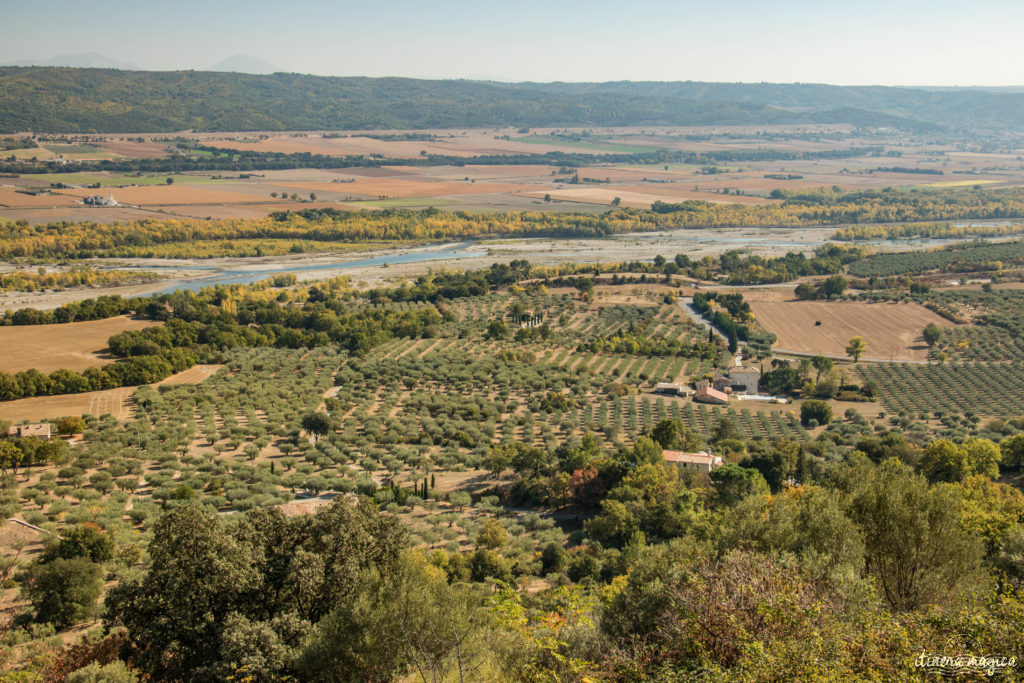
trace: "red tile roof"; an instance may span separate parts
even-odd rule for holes
[[[698,390],[693,400],[700,401],[711,402],[724,404],[728,402],[728,397],[725,393],[709,387],[705,387]]]

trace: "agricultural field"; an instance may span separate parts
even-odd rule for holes
[[[299,350],[245,349],[231,352],[224,365],[198,365],[153,385],[66,396],[40,397],[3,403],[5,420],[54,419],[63,415],[86,414],[95,425],[84,437],[89,453],[107,451],[126,438],[140,439],[147,459],[161,460],[178,451],[193,461],[210,460],[214,465],[283,468],[290,484],[247,486],[256,504],[291,500],[297,489],[348,492],[372,482],[412,481],[429,470],[447,487],[458,472],[478,472],[491,444],[522,443],[551,448],[567,439],[595,435],[607,449],[629,444],[660,421],[676,418],[706,437],[727,420],[747,439],[803,438],[805,433],[791,407],[709,407],[651,393],[658,381],[685,382],[712,374],[731,360],[727,352],[695,357],[690,350],[708,337],[677,305],[663,302],[659,289],[604,287],[589,301],[568,290],[498,293],[458,299],[450,305],[454,320],[441,326],[436,337],[393,339],[356,358],[332,349]],[[678,356],[584,349],[639,335],[678,344]],[[336,422],[333,432],[317,442],[299,437],[291,426],[304,414],[323,409]],[[425,303],[376,304],[380,310],[415,311]],[[490,337],[490,325],[504,319],[511,330],[506,338]],[[245,510],[241,489],[228,495],[220,504]],[[108,332],[125,329],[125,318],[108,319]],[[141,487],[134,496],[161,495]],[[296,464],[293,454],[305,454],[306,464]],[[1,328],[32,331],[41,326]],[[185,484],[203,490],[191,478]]]
[[[948,357],[968,361],[999,362],[1024,362],[1024,293],[1019,289],[991,289],[987,291],[963,288],[935,290],[917,298],[952,319],[970,323],[947,328],[934,347],[936,352],[945,353]]]
[[[106,416],[118,421],[129,420],[132,414],[132,397],[137,387],[118,387],[118,388],[73,394],[66,394],[50,396],[39,396],[6,401],[0,407],[0,418],[11,422],[57,420],[62,417],[79,415]]]
[[[115,334],[129,330],[140,330],[159,324],[153,321],[119,316],[98,320],[49,325],[28,325],[0,326],[0,347],[3,351],[0,361],[0,371],[12,373],[35,368],[41,372],[50,372],[63,368],[77,371],[111,362],[115,359],[106,354],[108,338]]]
[[[904,274],[915,274],[933,271],[957,273],[1000,270],[1005,265],[1018,265],[1024,261],[1024,241],[990,243],[961,243],[938,249],[896,253],[886,253],[870,256],[854,263],[849,268],[849,274],[858,277],[883,277]]]
[[[492,445],[521,443],[548,448],[591,435],[606,449],[627,447],[661,420],[677,419],[706,438],[727,422],[739,439],[807,438],[791,406],[714,408],[651,393],[656,382],[706,377],[729,361],[728,354],[712,357],[581,351],[578,346],[639,334],[689,346],[707,337],[676,305],[662,302],[657,290],[604,288],[590,301],[566,291],[491,294],[461,298],[452,304],[453,321],[444,324],[433,338],[395,338],[357,357],[335,349],[239,349],[229,353],[223,365],[198,365],[153,385],[4,402],[4,420],[53,420],[64,415],[85,415],[87,426],[72,468],[34,468],[26,480],[24,518],[32,523],[72,522],[98,504],[114,514],[130,502],[132,525],[144,525],[186,488],[217,508],[237,511],[301,501],[305,497],[380,490],[377,498],[407,519],[419,544],[456,550],[468,548],[483,519],[495,516],[497,499],[484,495],[473,508],[455,513],[452,504],[408,500],[404,506],[388,503],[389,485],[411,486],[429,476],[440,496],[456,491],[485,492],[499,480],[482,468]],[[522,514],[502,518],[524,563],[544,543],[566,540],[552,520]],[[334,421],[331,431],[318,440],[296,429],[303,416],[321,410]],[[489,337],[490,324],[497,319],[526,334],[519,340]],[[72,500],[46,495],[52,486],[78,486]],[[381,310],[413,311],[428,304],[392,303],[374,305]],[[123,329],[124,320],[114,319],[111,329]],[[543,327],[553,330],[550,336],[537,336]]]
[[[995,287],[989,281],[980,288],[976,285],[946,286],[921,293],[909,293],[899,290],[884,290],[860,294],[861,298],[877,301],[898,302],[926,307],[947,321],[937,325],[941,330],[927,356],[932,359],[991,363],[1020,362],[1024,357],[1024,347],[1021,342],[1024,331],[1024,293],[1017,282],[1008,282]]]
[[[980,417],[1010,418],[1021,415],[1024,402],[1024,367],[1016,363],[1000,363],[982,364],[976,363],[952,364],[940,365],[870,364],[863,365],[860,370],[865,379],[876,384],[879,389],[882,402],[894,413],[924,417],[948,417],[956,421],[964,418],[976,426]]]
[[[923,306],[916,304],[796,301],[762,301],[752,300],[751,305],[756,318],[763,327],[777,336],[776,351],[811,355],[824,355],[846,359],[845,348],[851,337],[862,335],[869,346],[864,358],[923,361],[928,358],[928,348],[921,337],[922,331],[930,322],[942,328],[952,327],[952,323]]]
[[[114,162],[227,159],[233,155],[306,155],[338,159],[338,166],[250,171],[209,171],[28,173],[0,179],[0,217],[42,223],[63,220],[115,221],[137,218],[139,210],[171,217],[258,218],[280,209],[322,207],[380,209],[399,199],[418,207],[436,206],[445,210],[539,210],[601,212],[617,198],[622,206],[647,209],[655,202],[699,200],[728,204],[763,205],[776,203],[772,191],[806,191],[826,187],[853,190],[893,187],[948,189],[975,187],[1004,187],[1024,184],[1024,175],[1006,170],[1016,158],[1009,155],[954,155],[954,144],[940,150],[879,132],[862,137],[847,126],[725,126],[686,128],[537,129],[524,136],[511,129],[459,129],[398,131],[384,135],[373,132],[310,132],[188,133],[171,140],[163,136],[89,136],[17,151],[17,158],[53,159],[59,149],[69,161],[104,159]],[[125,206],[112,209],[75,204],[87,191],[57,189],[33,196],[14,193],[17,188],[47,189],[52,182],[75,186],[99,186]],[[675,155],[701,155],[699,162],[629,163],[629,157],[660,151]],[[900,167],[916,172],[897,172],[880,164],[878,149],[899,150]],[[585,156],[572,166],[544,159],[545,154]],[[418,164],[429,157],[450,158],[452,163]],[[754,150],[770,158],[735,161]],[[352,165],[356,157],[387,165]],[[514,164],[501,164],[502,157],[517,158]],[[485,164],[472,164],[473,157],[487,160]],[[959,180],[955,174],[969,174],[971,179]],[[171,177],[174,187],[161,187]]]

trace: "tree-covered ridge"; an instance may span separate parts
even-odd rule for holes
[[[574,92],[543,91],[532,87],[463,80],[433,81],[404,78],[341,78],[279,73],[271,75],[185,71],[157,72],[51,67],[1,67],[0,88],[5,94],[0,110],[0,132],[169,132],[185,130],[333,130],[524,126],[530,127],[587,125],[602,126],[764,124],[826,122],[921,128],[920,122],[886,113],[845,107],[806,114],[750,102],[743,98],[698,101],[692,98],[635,92],[627,97],[612,91]]]
[[[893,123],[873,124],[906,127],[909,121],[898,122],[901,116],[916,122],[928,122],[953,128],[1008,129],[1021,126],[1024,98],[1021,93],[991,89],[955,88],[944,89],[874,86],[848,86],[802,83],[783,84],[776,83],[652,82],[621,81],[602,83],[520,83],[515,87],[530,87],[542,92],[566,94],[613,94],[623,97],[661,97],[703,102],[742,102],[765,106],[807,109],[817,113],[837,116],[841,113],[850,118],[867,113],[892,115]]]

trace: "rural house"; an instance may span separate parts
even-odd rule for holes
[[[692,453],[670,450],[664,450],[663,455],[665,462],[676,465],[678,467],[692,467],[707,472],[723,464],[721,456],[712,455],[704,451]]]
[[[716,374],[713,379],[711,386],[717,391],[727,393],[732,390],[733,382],[731,378],[727,376],[719,374]]]
[[[748,366],[742,366],[731,369],[729,373],[732,388],[735,393],[758,394],[759,390],[760,371],[756,368]]]

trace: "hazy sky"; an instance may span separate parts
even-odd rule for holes
[[[203,69],[230,55],[242,53],[266,60],[282,70],[327,75],[394,75],[429,78],[487,78],[547,81],[670,80],[818,82],[842,84],[1017,85],[1024,83],[1024,0],[845,0],[733,0],[612,2],[608,1],[380,0],[369,2],[298,0],[290,2],[200,0],[98,0],[91,2],[0,0],[0,62],[46,58],[66,53],[95,52],[148,69]]]

